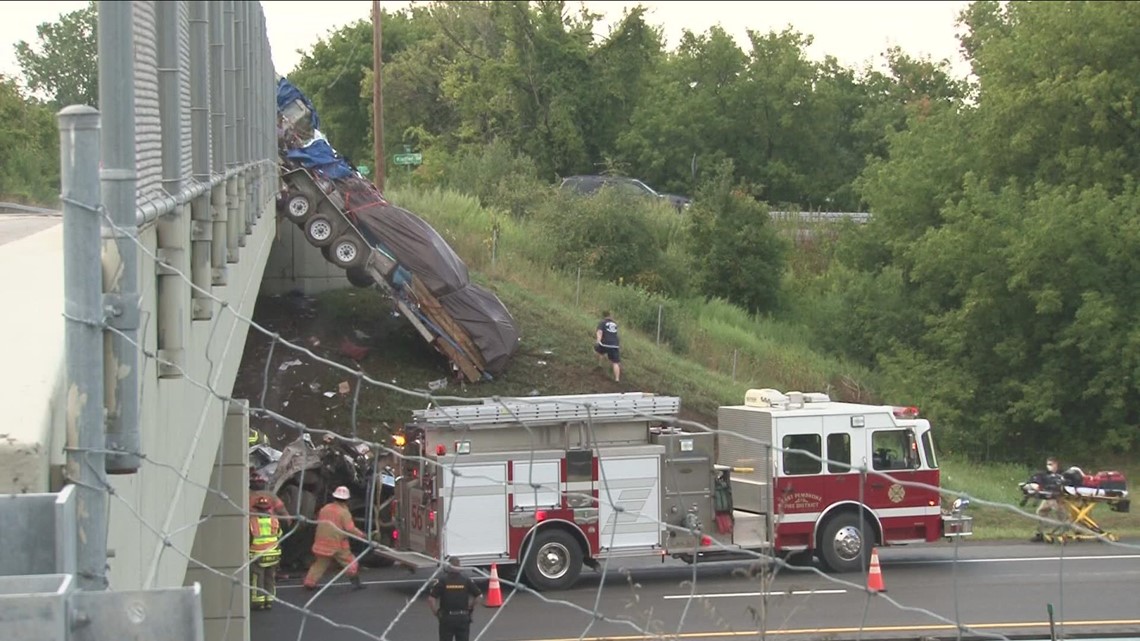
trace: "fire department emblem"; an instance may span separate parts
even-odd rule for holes
[[[893,503],[899,503],[905,498],[905,488],[901,485],[896,483],[891,485],[888,491],[888,498]]]

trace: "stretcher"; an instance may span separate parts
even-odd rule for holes
[[[1067,484],[1050,488],[1036,481],[1024,483],[1020,486],[1025,499],[1056,500],[1064,522],[1056,525],[1052,530],[1044,533],[1044,539],[1051,543],[1063,543],[1087,540],[1105,540],[1114,542],[1119,540],[1119,536],[1102,528],[1091,515],[1097,505],[1106,505],[1111,511],[1128,512],[1130,508],[1129,493],[1125,486],[1123,476],[1117,473],[1099,473],[1093,476],[1081,476],[1082,484]],[[1103,481],[1106,474],[1111,474],[1112,481]],[[1071,481],[1070,475],[1066,480]]]

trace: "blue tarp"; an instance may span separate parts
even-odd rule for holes
[[[277,92],[277,109],[279,113],[289,104],[296,100],[300,100],[310,112],[312,129],[317,130],[320,128],[320,123],[319,118],[314,106],[304,94],[287,80],[283,77],[278,81]]]
[[[335,180],[345,178],[355,174],[353,168],[323,139],[316,139],[305,147],[288,150],[286,154],[287,159],[298,163],[307,169],[317,172],[328,179]]]

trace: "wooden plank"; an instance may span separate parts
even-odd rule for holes
[[[414,278],[412,283],[414,292],[422,310],[466,352],[467,352],[480,370],[485,371],[486,363],[479,349],[474,343],[465,329],[454,320],[449,313],[437,300],[418,278]]]
[[[436,348],[447,356],[451,362],[455,364],[467,380],[472,383],[480,381],[482,377],[481,372],[474,364],[452,345],[441,337],[433,341]]]

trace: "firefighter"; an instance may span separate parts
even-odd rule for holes
[[[350,493],[346,486],[338,486],[333,493],[334,500],[322,507],[318,514],[317,527],[311,552],[316,557],[304,579],[304,587],[314,591],[332,561],[347,569],[346,573],[355,589],[363,589],[358,573],[358,566],[350,550],[348,535],[354,535],[362,539],[366,538],[364,533],[355,526],[352,515],[347,506]]]
[[[251,609],[270,609],[275,598],[276,586],[276,567],[280,561],[281,554],[279,543],[281,531],[278,519],[269,514],[272,506],[269,500],[264,496],[256,499],[249,517],[250,550],[250,573]]]
[[[261,474],[251,469],[250,482],[249,506],[252,512],[255,502],[262,498],[266,499],[269,503],[270,507],[269,511],[283,521],[288,521],[293,518],[286,509],[286,507],[281,499],[267,490],[268,480]]]
[[[1059,462],[1057,458],[1051,456],[1046,461],[1046,471],[1036,475],[1040,486],[1040,493],[1046,497],[1042,499],[1036,510],[1036,514],[1038,518],[1036,532],[1031,542],[1041,542],[1045,540],[1044,531],[1047,517],[1059,521],[1064,519],[1057,498],[1063,483],[1063,478],[1059,471]]]
[[[472,579],[463,575],[460,569],[460,560],[452,555],[449,559],[443,579],[437,579],[430,589],[428,600],[429,607],[439,622],[439,641],[468,641],[474,607],[482,593]]]

